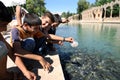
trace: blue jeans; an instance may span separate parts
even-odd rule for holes
[[[47,47],[46,46],[46,39],[44,38],[34,38],[36,39],[32,38],[28,38],[26,39],[21,42],[22,48],[26,50],[35,54],[39,54],[37,55],[42,54],[46,53],[45,52],[44,49],[45,51]],[[34,61],[29,59],[23,58],[22,59],[26,67],[28,67],[32,66],[34,62],[32,62]]]
[[[22,44],[22,48],[28,51],[32,52],[36,54],[44,54],[48,49],[46,43],[46,38],[44,37],[40,38],[28,38],[24,40],[23,40],[21,44]]]
[[[22,46],[22,48],[28,51],[33,52],[34,48],[35,48],[35,44],[36,44],[34,39],[32,38],[28,38],[26,39],[21,42]]]

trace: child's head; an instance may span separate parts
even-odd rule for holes
[[[11,14],[3,3],[0,1],[0,32],[6,30],[6,26],[12,19],[12,15]]]
[[[62,21],[61,16],[58,14],[54,14],[55,19],[56,18],[55,22],[57,22],[61,23]]]
[[[45,12],[43,16],[41,17],[42,23],[42,28],[45,28],[51,26],[52,22],[53,24],[55,20],[54,21],[54,17],[52,13],[50,12]]]
[[[59,14],[54,14],[54,17],[55,21],[56,22],[52,23],[52,27],[57,27],[62,21],[62,20]]]
[[[41,23],[42,23],[40,19],[36,14],[32,13],[29,13],[25,14],[25,19],[24,17],[23,25],[25,30],[31,32],[35,32],[39,30]]]

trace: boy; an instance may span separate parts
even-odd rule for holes
[[[56,32],[56,29],[59,25],[61,23],[67,23],[69,21],[67,19],[63,20],[61,18],[59,14],[54,14],[54,16],[55,22],[53,23],[52,24],[49,30],[48,31],[49,34],[54,34],[55,36]],[[55,41],[52,41],[52,43],[48,43],[47,45],[48,45],[50,51],[56,51],[55,46],[54,48],[53,43],[57,43],[56,42],[61,45],[63,45],[63,44],[60,40],[59,42]]]
[[[42,23],[39,30],[40,30],[40,31],[40,35],[42,31],[45,35],[43,36],[36,35],[39,34],[39,31],[35,36],[34,34],[35,43],[37,43],[35,47],[35,48],[34,52],[35,50],[37,54],[38,53],[42,52],[46,53],[46,50],[44,49],[47,49],[46,44],[46,38],[49,39],[57,40],[55,39],[59,40],[63,40],[63,37],[56,36],[51,34],[48,34],[48,31],[52,24],[55,22],[53,14],[50,12],[48,11],[44,13],[41,18]],[[22,21],[21,22],[20,10],[21,10],[19,5],[17,8],[16,6],[16,14],[17,22],[21,24],[23,23],[21,23]],[[66,41],[71,42],[72,42],[73,39],[71,38],[66,38]],[[40,52],[38,51],[41,50]]]
[[[37,79],[36,78],[35,74],[30,71],[28,71],[25,67],[24,69],[24,64],[22,64],[22,61],[21,63],[19,56],[18,58],[19,60],[13,56],[13,52],[11,47],[6,41],[3,37],[1,33],[0,34],[0,80],[12,80],[16,79],[23,80],[21,78],[19,79],[20,76],[15,73],[7,72],[7,54],[14,62],[15,60],[16,65],[17,63],[19,67],[22,66],[24,70],[23,69],[23,73],[26,73],[24,74],[28,76],[26,76],[29,80],[29,77],[32,77],[33,80]],[[6,26],[12,19],[12,15],[11,14],[0,0],[0,32],[5,31],[6,31],[7,27]],[[18,64],[19,63],[21,64]]]
[[[48,11],[44,13],[45,14],[41,16],[42,25],[41,25],[38,33],[37,34],[41,33],[42,31],[44,34],[44,36],[43,37],[39,37],[39,35],[34,35],[38,37],[39,38],[34,37],[36,44],[37,42],[35,50],[36,52],[37,50],[38,54],[40,49],[43,49],[41,50],[43,54],[46,53],[46,50],[49,50],[46,44],[46,38],[48,42],[47,43],[50,41],[51,42],[53,40],[57,40],[57,42],[58,44],[58,41],[63,42],[64,41],[69,42],[73,42],[73,38],[71,37],[66,38],[54,35],[55,34],[48,34],[48,30],[52,27],[51,26],[55,21],[53,14],[50,12]]]
[[[50,68],[50,64],[41,56],[34,53],[33,53],[35,46],[36,45],[33,37],[34,37],[37,32],[39,32],[39,26],[41,25],[41,21],[37,15],[31,13],[27,13],[25,16],[23,23],[23,26],[19,27],[16,27],[11,30],[11,35],[12,45],[15,52],[15,55],[18,56],[25,58],[31,59],[39,61],[39,62],[45,70],[49,70]],[[42,33],[41,32],[40,36],[44,35]]]

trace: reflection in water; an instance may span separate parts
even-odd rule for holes
[[[93,23],[95,24],[86,23],[88,24],[84,23],[86,24],[74,24],[68,25],[70,24],[64,25],[60,25],[62,26],[58,27],[57,31],[57,35],[68,37],[68,36],[72,36],[75,40],[79,42],[78,50],[79,48],[82,53],[95,53],[104,54],[104,55],[108,53],[118,58],[120,58],[120,53],[119,55],[120,49],[120,25],[118,24],[97,24]],[[77,48],[72,48],[69,43],[65,43],[65,45],[61,47],[62,49],[66,48],[65,51],[69,52],[70,49],[73,50]]]
[[[120,55],[120,24],[107,24],[91,23],[93,24],[88,23],[85,23],[81,24],[68,24],[59,26],[57,30],[57,35],[63,36],[65,37],[72,36],[75,40],[79,42],[79,43],[78,47],[74,48],[72,48],[68,42],[64,43],[64,46],[60,47],[59,52],[61,56],[62,61],[64,65],[65,69],[69,75],[69,79],[70,78],[73,80],[94,80],[92,79],[99,80],[119,80],[120,78],[120,61],[119,63]],[[111,75],[113,77],[110,77]],[[116,64],[116,68],[115,66]],[[104,72],[104,76],[103,74]],[[108,76],[109,74],[110,76]],[[67,64],[64,64],[65,63]]]

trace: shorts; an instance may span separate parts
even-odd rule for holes
[[[28,38],[24,39],[21,43],[23,49],[30,52],[34,52],[33,51],[35,47],[35,40],[32,38]],[[22,57],[22,60],[26,67],[32,66],[33,62],[33,60],[25,58]]]
[[[40,54],[39,53],[41,54],[46,51],[44,50],[47,50],[46,39],[47,38],[42,37],[43,38],[34,38],[36,39],[32,38],[29,38],[25,39],[21,42],[22,46],[22,48],[30,52],[32,52],[36,54]]]
[[[30,52],[34,52],[33,51],[35,47],[35,42],[34,38],[26,38],[28,39],[24,39],[21,43],[22,44],[22,48]]]

